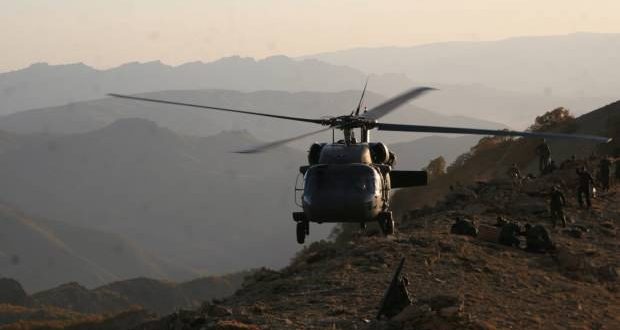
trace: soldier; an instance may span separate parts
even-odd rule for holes
[[[526,250],[530,252],[540,252],[538,253],[554,250],[555,246],[551,240],[548,231],[541,225],[530,226],[528,223],[526,226]]]
[[[594,184],[594,180],[590,174],[587,170],[585,166],[581,166],[583,167],[577,169],[578,179],[577,199],[580,206],[582,208],[584,207],[584,203],[583,198],[585,197],[587,208],[591,207],[592,188]]]
[[[560,219],[563,227],[566,227],[566,221],[565,216],[562,208],[566,205],[566,201],[564,195],[557,185],[552,188],[551,194],[550,207],[553,228],[556,228],[557,219]]]
[[[473,222],[469,220],[466,220],[459,216],[460,217],[457,217],[455,222],[452,226],[451,229],[451,233],[453,234],[471,236],[476,237],[478,234],[478,230]]]
[[[605,158],[602,158],[599,164],[599,172],[601,184],[601,190],[604,191],[608,191],[610,186],[611,162],[606,156]]]
[[[520,245],[520,241],[518,236],[522,234],[522,230],[520,224],[515,222],[509,222],[511,223],[504,224],[501,228],[498,241],[500,244],[518,248]]]
[[[549,146],[546,142],[546,139],[543,139],[542,143],[536,148],[536,152],[539,156],[539,169],[541,173],[543,173],[546,167],[549,165],[551,157],[551,152]]]
[[[520,182],[521,178],[521,173],[516,163],[512,163],[514,164],[508,169],[507,173],[513,182],[513,183],[517,183]]]

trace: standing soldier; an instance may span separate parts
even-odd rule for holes
[[[519,183],[521,179],[521,174],[519,169],[516,163],[512,163],[514,164],[508,169],[507,173],[513,182],[514,183]]]
[[[563,227],[566,227],[566,221],[565,216],[562,208],[566,205],[566,201],[564,195],[557,185],[554,185],[551,192],[550,208],[553,228],[556,228],[557,220],[560,219]]]
[[[546,139],[543,139],[542,143],[536,148],[536,153],[538,154],[539,158],[539,167],[540,173],[543,173],[547,166],[549,165],[551,157],[551,152],[549,146],[546,141]]]
[[[605,157],[601,159],[599,166],[599,170],[601,185],[601,190],[604,191],[608,191],[610,186],[611,165],[612,165],[610,160],[606,157]]]
[[[591,207],[592,188],[594,184],[594,180],[590,174],[587,170],[585,166],[581,166],[583,167],[577,169],[578,179],[577,199],[581,208],[584,208],[583,197],[585,197],[586,201],[587,208]]]

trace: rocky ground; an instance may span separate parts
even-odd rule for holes
[[[620,226],[620,198],[618,187],[596,198],[592,210],[579,210],[573,197],[574,169],[567,169],[514,186],[510,181],[494,180],[456,189],[435,207],[410,212],[400,221],[397,235],[386,238],[372,232],[356,234],[348,241],[315,243],[300,253],[289,266],[279,271],[264,269],[247,279],[242,289],[231,297],[213,304],[205,304],[200,310],[179,312],[162,319],[143,324],[136,329],[425,329],[620,329],[620,300],[618,270],[620,259],[617,231]],[[532,253],[516,248],[500,245],[487,235],[473,237],[450,234],[450,227],[457,216],[473,219],[479,228],[492,228],[498,215],[522,223],[543,224],[549,231],[558,249],[551,253]],[[408,287],[416,301],[392,320],[375,320],[379,303],[397,265],[402,257],[406,257],[404,272],[410,283]],[[546,207],[546,194],[553,184],[561,184],[570,202],[567,211],[570,225],[566,228],[552,228]]]

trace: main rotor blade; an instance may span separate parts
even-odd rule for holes
[[[419,87],[406,92],[388,100],[377,106],[367,111],[364,115],[365,118],[374,119],[378,119],[386,115],[395,109],[399,107],[407,102],[424,94],[429,91],[436,90],[435,88],[425,87]]]
[[[368,78],[367,78],[361,95],[357,108],[355,112],[355,116],[359,116],[359,114],[363,100],[364,100],[364,98],[368,83]]]
[[[239,151],[236,153],[256,153],[265,151],[269,149],[275,148],[290,142],[310,136],[314,135],[319,133],[328,131],[332,129],[332,127],[328,127],[320,130],[307,133],[297,136],[281,140],[275,141],[254,147],[250,149]]]
[[[180,102],[140,97],[117,94],[110,93],[109,96],[126,99],[165,104],[184,106],[205,109],[222,111],[245,114],[275,118],[289,120],[313,123],[318,124],[325,124],[325,121],[321,119],[312,119],[288,116],[277,115],[233,109],[228,108],[216,107],[195,104]]]
[[[553,133],[541,132],[531,132],[502,130],[480,129],[435,126],[413,125],[379,123],[375,125],[379,130],[388,131],[415,132],[440,133],[469,134],[480,135],[511,136],[534,137],[558,139],[569,139],[590,140],[604,143],[611,142],[612,138],[590,135]]]

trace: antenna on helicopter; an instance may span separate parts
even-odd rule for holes
[[[367,76],[365,83],[360,99],[357,107],[355,112],[355,116],[359,116],[360,109],[361,109],[362,102],[364,101],[365,94],[367,87],[369,78]]]

